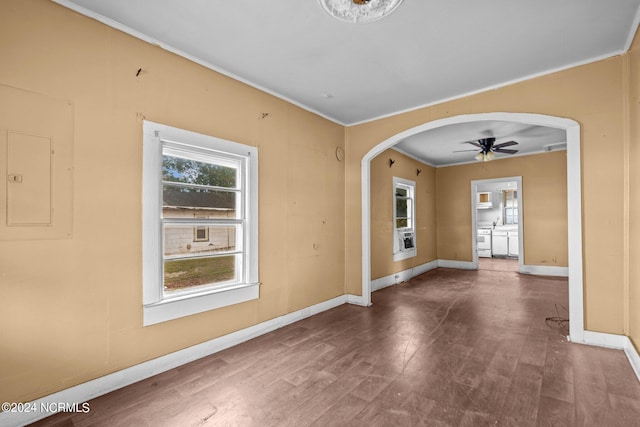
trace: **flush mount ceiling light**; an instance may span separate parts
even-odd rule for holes
[[[319,0],[325,11],[335,18],[342,21],[353,23],[363,23],[372,22],[378,20],[392,12],[404,0]]]

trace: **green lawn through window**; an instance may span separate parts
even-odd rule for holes
[[[235,276],[235,255],[219,257],[188,259],[165,261],[164,266],[164,288],[169,291],[204,285],[232,280]]]

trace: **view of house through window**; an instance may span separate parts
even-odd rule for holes
[[[163,182],[162,201],[163,235],[164,291],[168,292],[200,286],[240,280],[242,259],[242,255],[236,243],[242,227],[237,215],[238,208],[241,208],[239,165],[232,161],[221,157],[185,152],[171,146],[164,146],[162,164]]]

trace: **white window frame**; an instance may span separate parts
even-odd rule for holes
[[[503,225],[518,225],[519,211],[517,189],[510,190],[503,190],[501,195],[502,213],[502,221]],[[507,210],[511,208],[511,214],[507,216]],[[511,201],[511,206],[507,206],[507,202]],[[508,197],[509,193],[511,193],[511,197]],[[511,222],[509,222],[509,217],[511,218]]]
[[[194,226],[194,236],[193,241],[196,242],[206,242],[210,241],[209,234],[209,227],[205,225],[203,226]],[[199,238],[197,233],[201,230],[199,229],[203,229],[204,233],[204,237],[203,238]]]
[[[145,120],[143,126],[143,226],[142,235],[143,265],[143,324],[146,326],[259,298],[258,262],[258,149],[254,147]],[[220,284],[197,289],[192,292],[178,293],[174,295],[166,295],[163,290],[162,181],[162,147],[167,144],[180,147],[183,151],[235,157],[242,163],[242,183],[240,191],[244,208],[238,216],[243,228],[241,247],[244,266],[240,275],[242,281],[229,284]]]
[[[393,177],[393,195],[392,199],[393,209],[393,257],[394,261],[398,261],[417,256],[416,241],[416,221],[415,210],[416,200],[415,196],[416,182],[410,180],[398,177]],[[409,197],[412,201],[411,205],[410,220],[409,227],[397,228],[396,189],[399,187],[404,188],[408,190]],[[411,232],[413,236],[413,248],[406,249],[400,243],[402,234]]]

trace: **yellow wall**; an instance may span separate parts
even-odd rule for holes
[[[640,41],[637,34],[636,38],[628,55],[627,70],[629,74],[628,100],[629,110],[628,118],[630,127],[629,138],[629,152],[627,169],[629,173],[629,259],[628,305],[626,309],[628,314],[628,333],[636,348],[640,350]]]
[[[344,163],[336,159],[335,148],[344,145],[344,128],[276,98],[96,22],[46,0],[3,0],[0,5],[0,84],[24,89],[73,103],[74,159],[74,207],[73,238],[0,242],[0,401],[28,401],[133,365],[344,294]],[[142,328],[141,247],[142,118],[255,146],[259,148],[260,299],[148,327]]]
[[[436,200],[435,175],[436,169],[413,159],[394,150],[389,149],[380,154],[371,161],[371,278],[376,279],[415,267],[437,259],[436,252]],[[393,260],[393,177],[403,178],[416,182],[415,194],[416,214],[416,256],[411,258],[395,262]],[[389,159],[393,159],[395,163],[389,168]],[[422,170],[417,176],[417,169]]]
[[[496,112],[512,112],[535,113],[574,119],[581,125],[583,208],[584,274],[585,298],[585,321],[586,329],[619,334],[624,332],[624,288],[623,284],[624,226],[624,155],[623,56],[610,59],[545,76],[475,95],[347,128],[346,138],[347,152],[346,188],[347,204],[346,280],[347,292],[357,294],[361,293],[360,162],[364,155],[376,145],[398,133],[433,120],[465,114]],[[470,246],[468,242],[470,231],[463,231],[467,242],[462,239],[449,248],[439,237],[438,258],[470,259]],[[439,220],[437,236],[452,235]],[[471,222],[461,217],[463,228]],[[547,254],[539,254],[538,258],[547,259]]]
[[[473,261],[472,249],[471,190],[470,182],[474,180],[522,176],[524,265],[568,267],[567,236],[567,195],[566,150],[542,154],[440,168],[436,170],[437,193],[438,258],[446,260]]]
[[[568,267],[566,150],[523,157],[508,158],[485,163],[481,162],[447,167],[433,168],[389,148],[371,160],[371,278],[376,279],[438,259],[465,261],[472,261],[471,181],[475,180],[519,176],[523,176],[523,208],[524,264],[538,266]],[[416,181],[417,256],[406,260],[394,262],[392,254],[392,202],[392,178],[395,176]],[[389,159],[395,160],[393,166],[389,168]],[[416,176],[416,169],[422,169],[421,175]]]

